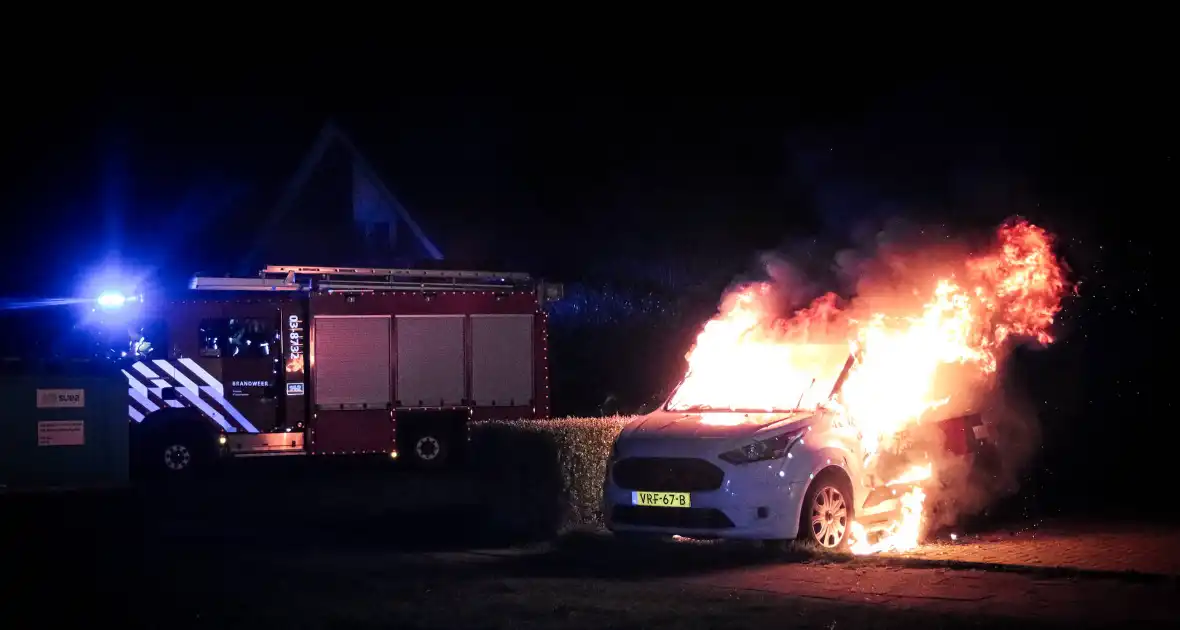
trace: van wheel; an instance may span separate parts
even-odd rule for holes
[[[849,543],[849,536],[854,516],[852,489],[845,475],[827,469],[815,478],[804,495],[801,512],[798,539],[817,545],[825,550],[838,551],[846,549]]]

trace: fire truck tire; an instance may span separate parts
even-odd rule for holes
[[[414,436],[410,451],[411,460],[418,466],[434,468],[445,466],[449,455],[450,448],[446,435],[441,433],[424,432]]]
[[[838,469],[829,468],[820,472],[813,480],[804,495],[800,517],[800,522],[797,540],[831,551],[842,551],[848,548],[854,513],[852,486],[846,474]]]
[[[147,471],[155,477],[176,478],[192,477],[204,471],[215,455],[215,446],[209,437],[202,432],[186,430],[182,426],[161,431],[147,440],[142,455],[145,461]]]

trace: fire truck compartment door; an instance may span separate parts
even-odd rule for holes
[[[313,362],[314,392],[316,405],[320,407],[355,408],[387,407],[391,402],[391,359],[390,355],[391,321],[390,316],[335,316],[321,315],[314,318]]]
[[[533,363],[534,341],[534,315],[528,314],[496,315],[480,314],[471,316],[472,334],[472,395],[476,406],[530,406],[534,397],[534,367]]]
[[[465,368],[464,315],[400,315],[396,317],[397,397],[398,405],[404,407],[458,406],[465,402]]]

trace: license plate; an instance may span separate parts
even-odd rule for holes
[[[633,491],[633,504],[639,506],[681,508],[689,508],[691,505],[689,493],[675,492],[657,492]]]

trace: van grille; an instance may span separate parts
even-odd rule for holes
[[[620,488],[632,490],[679,492],[689,492],[708,491],[719,489],[724,479],[724,471],[715,465],[703,459],[687,458],[657,458],[636,457],[623,459],[614,464],[612,471],[614,483]]]

